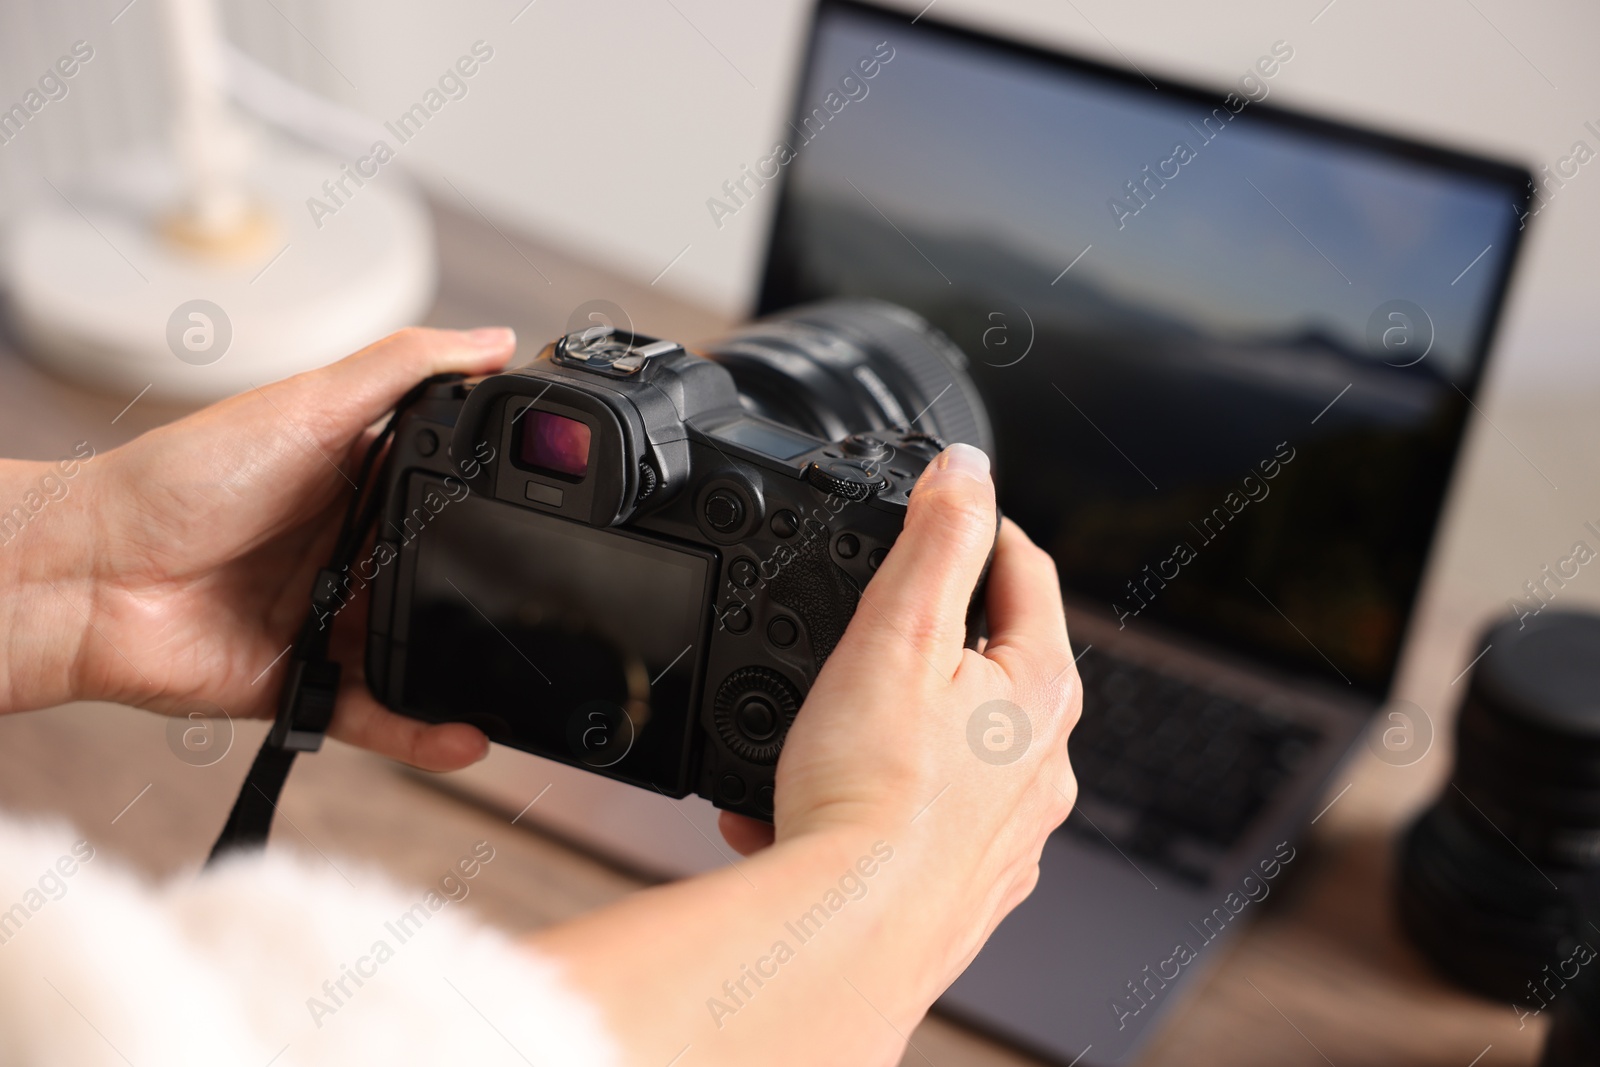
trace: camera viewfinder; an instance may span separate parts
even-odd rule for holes
[[[591,429],[587,424],[574,418],[543,411],[528,411],[524,418],[525,424],[518,455],[522,465],[550,474],[580,480],[587,474],[591,447]]]

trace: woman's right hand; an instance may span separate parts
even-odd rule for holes
[[[1058,580],[1052,560],[1007,519],[996,530],[994,489],[983,452],[956,444],[930,465],[913,491],[903,533],[867,587],[848,630],[821,672],[787,738],[778,768],[775,828],[724,815],[724,832],[741,851],[818,834],[881,839],[893,848],[901,875],[912,869],[928,891],[912,903],[926,923],[928,956],[920,962],[936,980],[934,995],[957,976],[1000,920],[1033,889],[1045,838],[1066,818],[1077,793],[1065,742],[1081,710],[1081,691],[1065,624]],[[964,648],[966,609],[991,547],[995,548],[986,592],[990,638],[981,651]]]
[[[867,588],[844,637],[826,663],[787,737],[777,770],[775,828],[725,814],[723,832],[751,858],[704,875],[650,890],[540,933],[533,943],[601,1006],[630,1063],[890,1065],[901,1061],[907,1036],[1001,920],[1034,887],[1044,841],[1069,812],[1076,791],[1065,742],[1082,703],[1052,561],[1008,521],[996,536],[994,492],[983,453],[958,445],[940,455],[915,487],[903,533]],[[986,599],[991,636],[981,652],[964,648],[966,608],[993,544]]]

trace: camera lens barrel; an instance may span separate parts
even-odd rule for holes
[[[945,443],[966,442],[994,454],[993,433],[978,390],[966,372],[966,356],[941,332],[913,312],[882,301],[842,299],[802,306],[770,316],[700,348],[704,355],[728,368],[748,410],[826,440],[836,441],[856,433],[904,428],[927,433]]]
[[[1456,765],[1449,786],[1404,836],[1399,889],[1401,918],[1415,942],[1439,968],[1470,989],[1521,1003],[1577,946],[1575,917],[1600,867],[1600,616],[1550,611],[1491,627],[1480,644],[1489,648],[1475,668],[1458,717]]]

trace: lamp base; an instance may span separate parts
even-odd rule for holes
[[[270,221],[265,241],[258,226],[242,249],[173,239],[172,220],[183,195],[176,165],[156,153],[141,155],[68,186],[61,184],[54,203],[20,216],[0,255],[0,272],[11,330],[32,358],[45,367],[104,392],[128,396],[146,389],[157,398],[200,404],[330,362],[426,315],[438,280],[431,224],[418,195],[389,174],[356,186],[332,158],[273,143],[245,179],[251,200]],[[346,182],[337,200],[323,188],[329,178]],[[322,202],[315,220],[309,198]]]

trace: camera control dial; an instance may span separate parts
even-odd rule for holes
[[[804,475],[809,484],[823,492],[852,501],[861,501],[889,487],[889,482],[878,469],[876,464],[866,461],[840,459],[811,463]]]
[[[715,726],[730,750],[751,763],[775,764],[781,750],[784,737],[799,707],[800,699],[793,686],[780,673],[767,668],[751,666],[738,669],[728,676],[718,691],[714,708]]]

